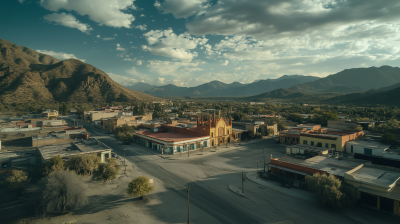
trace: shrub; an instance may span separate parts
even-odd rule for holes
[[[389,144],[393,144],[397,142],[397,138],[394,134],[387,132],[386,133],[382,135],[381,140],[382,143]]]
[[[44,170],[43,174],[46,176],[54,172],[56,172],[64,170],[64,162],[61,156],[55,156],[46,161],[46,162],[44,166]]]
[[[98,177],[101,179],[106,180],[115,179],[120,170],[120,168],[118,164],[116,159],[112,158],[108,159],[107,158],[107,162],[99,165]]]
[[[93,172],[98,170],[100,161],[100,157],[99,157],[95,154],[85,154],[87,155],[82,155],[70,157],[67,162],[67,167],[68,165],[69,169],[74,171],[78,174],[86,175],[87,174],[91,175]]]
[[[316,173],[312,176],[306,176],[306,180],[307,184],[309,190],[315,193],[315,194],[322,204],[324,204],[334,208],[339,208],[350,204],[350,201],[346,194],[343,191],[342,182],[337,178],[333,175],[329,175]]]
[[[62,211],[69,210],[83,206],[87,204],[88,199],[85,193],[86,187],[85,185],[79,177],[79,176],[72,172],[64,171],[59,172],[55,172],[49,175],[46,180],[46,186],[38,200],[37,212],[41,214],[45,214],[49,212],[57,212]]]
[[[3,184],[9,189],[18,191],[22,191],[29,182],[30,180],[28,177],[28,173],[25,172],[21,170],[12,170],[10,176],[8,176],[5,180]]]
[[[127,191],[128,195],[133,196],[139,196],[143,197],[144,195],[149,193],[155,189],[155,187],[150,185],[149,178],[145,176],[140,176],[132,180],[128,185]]]

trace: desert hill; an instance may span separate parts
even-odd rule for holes
[[[320,92],[340,92],[342,93],[359,92],[386,87],[394,84],[400,82],[400,68],[396,67],[386,66],[380,66],[382,67],[358,68],[347,69],[335,74],[319,79],[315,81],[301,84],[289,88],[294,91],[313,92],[313,93]]]
[[[64,102],[77,102],[81,103],[90,102],[109,102],[138,101],[151,100],[155,98],[146,94],[134,91],[126,88],[113,81],[107,74],[93,66],[76,59],[72,59],[60,61],[52,57],[35,51],[26,47],[22,47],[5,40],[0,39],[0,97],[4,103],[21,103],[51,101]]]

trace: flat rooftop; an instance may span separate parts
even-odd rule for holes
[[[309,145],[302,144],[298,144],[296,145],[292,145],[287,147],[302,149],[302,150],[315,151],[319,152],[328,150],[331,148],[317,147]]]
[[[372,141],[359,139],[355,139],[357,140],[354,140],[346,142],[346,144],[356,145],[359,146],[371,148],[387,149],[391,146],[390,145],[384,144],[378,141]]]
[[[32,139],[35,140],[48,140],[52,139],[61,138],[69,139],[69,138],[68,134],[64,133],[52,133],[52,134],[45,136],[41,136],[35,135],[37,136],[32,136]]]
[[[326,171],[327,173],[339,176],[344,177],[344,173],[349,171],[364,163],[364,162],[351,161],[347,160],[339,160],[339,159],[322,156],[316,156],[311,158],[304,160],[287,157],[279,158],[279,161],[281,161],[290,163],[302,166],[320,170],[322,171]]]
[[[60,155],[62,157],[67,157],[75,155],[83,154],[88,153],[96,153],[98,152],[111,150],[110,148],[102,143],[98,144],[100,143],[95,139],[90,139],[79,142],[73,143],[58,144],[56,145],[44,146],[38,147],[38,149],[45,160],[49,159],[54,156]]]
[[[351,175],[357,180],[363,182],[365,182],[371,184],[379,185],[387,187],[397,182],[398,179],[400,179],[400,173],[398,172],[388,170],[380,169],[381,168],[366,167],[365,166],[360,169],[350,174]]]
[[[195,140],[201,138],[210,137],[208,136],[197,136],[185,134],[168,132],[164,133],[160,132],[152,132],[142,131],[144,132],[139,132],[135,133],[136,135],[143,136],[166,142],[178,142],[191,140]]]

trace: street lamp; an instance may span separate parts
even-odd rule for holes
[[[126,174],[126,168],[125,157],[125,153],[127,149],[123,149],[124,151],[124,163],[125,169],[124,174]]]

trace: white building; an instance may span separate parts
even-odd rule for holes
[[[345,143],[345,152],[348,153],[356,153],[370,155],[379,156],[383,157],[385,153],[389,153],[386,151],[389,149],[389,145],[384,144],[377,141],[366,140],[356,139],[358,140],[349,141]]]

